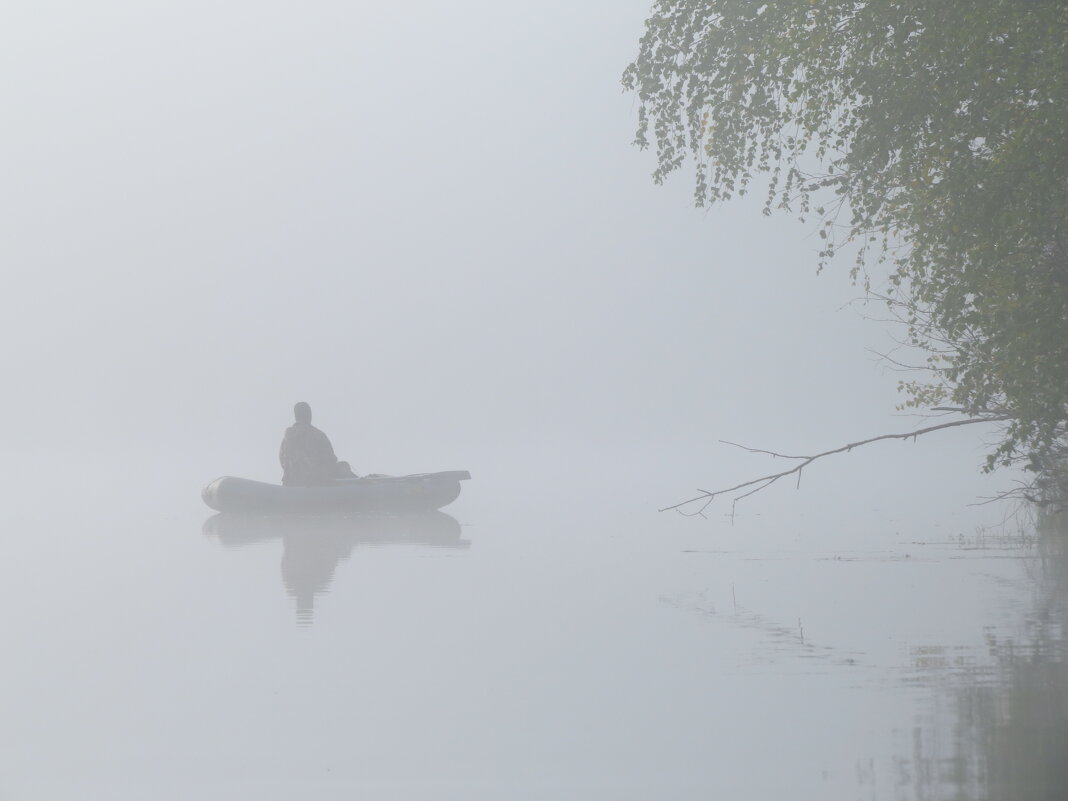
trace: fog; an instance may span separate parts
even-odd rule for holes
[[[445,9],[432,4],[376,9],[331,3],[298,10],[288,4],[152,6],[113,4],[27,7],[6,25],[7,103],[15,111],[4,135],[10,158],[5,194],[5,364],[19,380],[6,400],[8,417],[47,420],[49,447],[142,448],[144,457],[175,459],[174,444],[220,469],[261,473],[295,399],[308,399],[327,432],[365,469],[411,470],[416,462],[516,467],[547,459],[602,459],[664,469],[664,462],[708,470],[710,441],[727,434],[804,447],[886,426],[895,382],[864,353],[874,330],[841,305],[859,294],[842,274],[815,279],[813,232],[784,219],[764,220],[750,203],[695,213],[685,181],[658,190],[649,179],[652,158],[631,147],[635,109],[617,81],[641,28],[645,4],[533,7],[467,3]],[[37,452],[41,431],[28,425],[11,446]]]
[[[967,430],[875,446],[811,466],[798,489],[782,485],[694,520],[655,511],[694,493],[753,477],[780,465],[718,443],[722,439],[800,454],[919,424],[895,411],[897,374],[873,354],[895,344],[841,264],[817,277],[814,230],[784,216],[763,218],[758,199],[698,211],[685,178],[655,187],[652,156],[631,146],[637,111],[618,83],[642,30],[648,3],[122,3],[40,3],[8,7],[0,34],[5,114],[0,338],[5,374],[5,553],[0,589],[4,601],[0,794],[6,798],[387,798],[792,798],[914,797],[888,778],[931,687],[914,679],[911,646],[981,649],[992,625],[1013,632],[1028,595],[1017,560],[953,563],[1005,510],[968,505],[1011,484],[1012,476],[980,476],[984,432]],[[200,487],[221,474],[278,482],[278,444],[299,399],[358,474],[470,470],[443,532],[329,531],[331,551],[304,553],[300,531],[285,529],[229,543],[199,499]],[[956,566],[936,575],[900,572],[921,540]],[[878,782],[856,767],[870,759],[887,769]],[[301,602],[302,570],[316,589]],[[843,556],[864,564],[843,578]]]

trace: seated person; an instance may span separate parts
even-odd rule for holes
[[[355,477],[347,462],[339,462],[325,433],[311,425],[311,410],[309,404],[301,401],[294,406],[295,423],[286,430],[280,449],[279,457],[283,472],[282,484],[286,486],[305,486],[328,485],[338,478]]]

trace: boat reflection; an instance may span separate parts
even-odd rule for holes
[[[281,566],[282,579],[289,595],[295,598],[298,624],[310,624],[313,618],[315,597],[328,590],[339,562],[348,558],[357,546],[381,546],[393,544],[407,544],[439,548],[468,549],[471,542],[462,538],[461,527],[455,519],[441,511],[415,514],[358,516],[316,515],[245,515],[221,513],[208,518],[203,525],[204,534],[218,539],[225,548],[235,548],[280,539],[283,543]]]

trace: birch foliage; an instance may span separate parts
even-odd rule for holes
[[[954,405],[973,415],[1011,415],[1003,437],[989,455],[987,469],[1021,459],[1040,460],[1064,447],[1068,404],[1068,3],[1048,0],[867,1],[658,0],[622,83],[640,99],[636,144],[656,148],[656,182],[683,168],[694,171],[696,204],[718,203],[753,190],[765,192],[765,214],[784,209],[816,225],[823,244],[817,258],[821,268],[843,250],[851,254],[854,278],[878,289],[901,315],[909,341],[927,352],[926,374],[901,383],[909,406]]]

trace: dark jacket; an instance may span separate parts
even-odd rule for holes
[[[290,486],[311,486],[331,483],[338,474],[338,462],[330,441],[324,433],[310,424],[298,422],[287,429],[280,447],[279,457],[283,472],[282,484]]]

